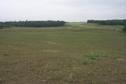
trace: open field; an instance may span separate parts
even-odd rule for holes
[[[0,84],[126,84],[126,33],[122,32],[121,30],[122,26],[107,26],[92,24],[72,23],[68,23],[67,25],[63,27],[49,28],[12,28],[0,29]]]

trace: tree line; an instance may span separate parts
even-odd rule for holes
[[[63,21],[11,21],[7,22],[0,22],[0,28],[7,27],[53,27],[62,26],[66,23]]]
[[[126,23],[126,19],[122,20],[88,20],[87,23],[95,23],[103,25],[125,25]]]
[[[87,23],[94,23],[102,25],[123,25],[124,26],[122,30],[126,32],[126,19],[122,19],[124,20],[88,20]]]

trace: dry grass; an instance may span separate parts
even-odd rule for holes
[[[94,25],[90,24],[90,25],[77,24],[75,25],[71,25],[63,27],[61,27],[61,29],[56,28],[50,29],[49,28],[45,29],[37,28],[39,29],[27,28],[21,28],[23,29],[18,28],[2,29],[0,31],[0,84],[126,84],[126,34],[120,31],[121,26],[104,26]],[[112,29],[116,27],[116,30]]]

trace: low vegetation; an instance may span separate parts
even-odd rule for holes
[[[0,30],[0,84],[126,84],[126,34],[122,32],[121,33],[123,26],[119,25],[102,25],[94,24],[72,23],[67,23],[67,25],[65,26],[49,28],[49,27],[38,28],[34,27],[26,28],[28,27],[15,27],[3,29]]]

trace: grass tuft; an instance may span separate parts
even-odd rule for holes
[[[87,54],[86,57],[86,59],[85,57],[82,63],[82,64],[86,65],[92,63],[90,62],[98,60],[102,59],[102,58],[107,56],[105,53],[101,52],[91,52]]]
[[[96,60],[101,58],[102,57],[106,57],[106,54],[101,52],[92,52],[88,54],[87,55],[88,59],[91,60]]]

